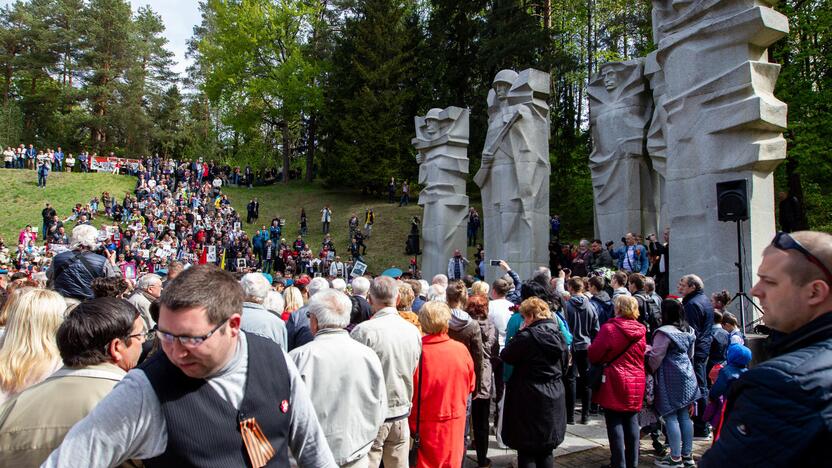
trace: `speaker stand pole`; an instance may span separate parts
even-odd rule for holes
[[[744,284],[744,270],[743,247],[742,224],[742,220],[736,220],[738,249],[738,262],[735,263],[738,269],[738,283],[739,289],[726,306],[739,298],[740,310],[740,318],[739,316],[741,330],[746,334],[746,301],[752,305],[762,315],[763,311],[755,304],[745,291]]]
[[[738,270],[738,284],[739,288],[737,294],[740,298],[740,326],[745,334],[746,315],[745,302],[746,294],[744,290],[744,284],[743,251],[742,220],[738,219],[736,222],[738,246],[738,262],[736,263]]]

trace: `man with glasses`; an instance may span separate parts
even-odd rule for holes
[[[699,467],[746,466],[827,466],[832,458],[832,302],[832,235],[820,232],[803,231],[790,234],[780,232],[765,250],[758,271],[759,280],[751,291],[763,308],[765,325],[772,329],[768,349],[773,358],[745,372],[732,386],[727,396],[723,422],[716,443],[702,458]]]
[[[159,300],[160,313],[156,332],[163,352],[156,353],[135,372],[131,372],[115,390],[68,433],[62,445],[50,457],[43,466],[113,466],[130,459],[142,459],[145,466],[289,466],[289,448],[301,467],[336,467],[304,384],[294,364],[274,341],[240,331],[243,290],[232,274],[211,265],[199,265],[184,271],[165,290]]]
[[[3,405],[0,411],[0,466],[39,466],[59,444],[70,428],[90,412],[136,364],[148,333],[137,309],[125,300],[109,297],[87,301],[75,307],[62,323],[57,333],[57,343],[64,366],[42,383],[31,387]]]

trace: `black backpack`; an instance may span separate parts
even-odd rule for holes
[[[647,327],[648,337],[652,335],[661,325],[661,311],[659,305],[654,302],[650,297],[643,293],[637,293],[634,296],[638,303],[639,310],[640,312],[639,321]]]

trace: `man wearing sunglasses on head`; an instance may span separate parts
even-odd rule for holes
[[[758,270],[759,280],[750,293],[758,298],[764,312],[765,325],[774,331],[769,338],[768,349],[773,357],[748,371],[734,383],[728,393],[723,422],[716,443],[701,459],[699,467],[734,467],[827,466],[832,458],[832,234],[802,231],[789,234],[781,231],[763,253],[763,260]]]
[[[179,275],[159,297],[159,317],[156,334],[162,349],[125,378],[90,414],[70,431],[61,446],[50,457],[43,466],[114,466],[128,459],[141,459],[146,467],[171,466],[228,467],[235,466],[289,466],[289,448],[301,467],[332,467],[336,466],[306,389],[295,365],[274,341],[240,331],[243,289],[231,274],[212,265],[191,267]]]

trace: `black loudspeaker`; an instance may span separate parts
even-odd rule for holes
[[[749,205],[747,191],[747,180],[738,180],[722,182],[716,184],[717,194],[717,202],[718,220],[725,222],[734,222],[747,220],[749,216]]]

